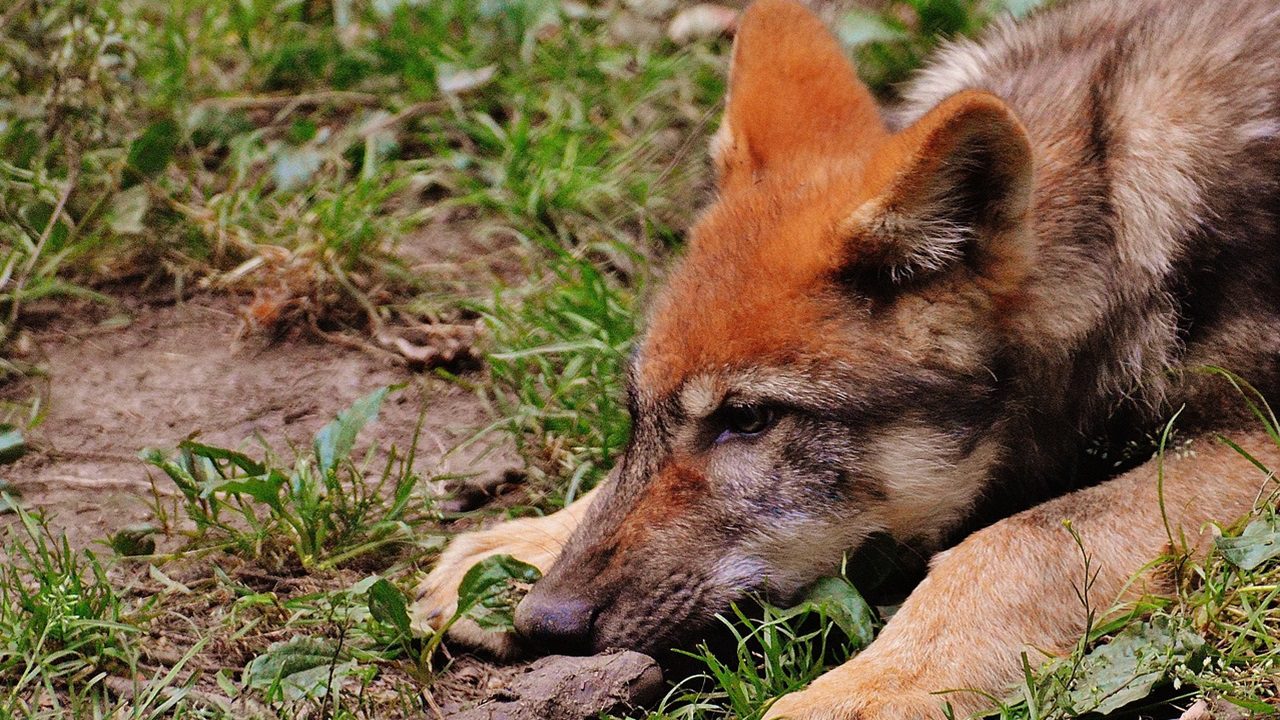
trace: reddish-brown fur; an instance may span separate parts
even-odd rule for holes
[[[1023,131],[999,99],[976,90],[955,95],[912,126],[891,136],[840,47],[811,14],[788,0],[764,0],[753,5],[742,21],[731,71],[732,87],[717,156],[721,171],[720,197],[693,229],[688,253],[653,309],[641,373],[646,387],[661,395],[695,373],[748,364],[786,364],[847,353],[841,299],[832,297],[836,273],[855,264],[892,261],[897,253],[875,234],[860,231],[851,218],[866,202],[883,197],[888,207],[930,203],[926,184],[957,146],[977,133],[1014,128],[1017,139]],[[1015,292],[1029,261],[1024,243],[1009,242],[990,265],[986,289],[1005,297]]]
[[[622,557],[622,552],[645,541],[651,533],[669,523],[674,518],[706,501],[707,485],[705,477],[688,461],[676,460],[665,467],[656,474],[650,490],[636,505],[628,522],[619,526],[611,539],[615,548],[614,559]]]

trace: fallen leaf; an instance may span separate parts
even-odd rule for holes
[[[485,85],[496,75],[497,65],[490,65],[476,69],[461,69],[443,65],[438,69],[437,80],[437,87],[443,94],[457,95],[477,89]]]
[[[701,39],[713,38],[730,33],[736,27],[738,12],[732,8],[722,5],[710,3],[701,3],[680,11],[668,24],[667,35],[674,43],[685,44]]]
[[[117,194],[112,200],[107,220],[109,228],[114,232],[124,235],[133,235],[142,233],[144,229],[142,221],[150,206],[150,193],[145,185],[136,185]]]

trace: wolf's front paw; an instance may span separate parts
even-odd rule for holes
[[[416,629],[421,632],[438,629],[452,617],[457,608],[459,584],[468,570],[478,562],[494,555],[509,554],[546,572],[555,561],[566,536],[563,520],[558,513],[550,516],[509,521],[485,530],[467,533],[454,538],[431,571],[418,586],[415,601],[411,609],[411,617]],[[468,646],[486,650],[501,658],[511,657],[519,652],[518,644],[512,635],[483,629],[470,620],[462,619],[452,625],[448,632],[449,638]]]

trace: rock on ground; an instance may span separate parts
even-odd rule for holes
[[[658,699],[663,689],[663,672],[654,659],[631,650],[588,657],[551,656],[540,659],[523,668],[480,704],[468,710],[447,714],[454,720],[589,720],[605,713],[648,704]]]

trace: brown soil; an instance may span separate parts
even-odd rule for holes
[[[28,382],[4,389],[4,397],[17,400],[42,391],[46,417],[27,437],[31,450],[2,475],[29,505],[50,511],[54,526],[65,529],[74,546],[87,546],[118,528],[151,518],[152,475],[161,493],[171,493],[167,479],[149,469],[136,455],[143,447],[171,448],[194,432],[206,443],[256,450],[255,435],[289,457],[289,446],[305,448],[314,432],[355,399],[386,384],[411,383],[384,405],[379,421],[367,429],[361,440],[374,447],[407,447],[420,412],[427,411],[417,467],[423,478],[448,473],[475,474],[483,480],[519,463],[508,447],[486,454],[479,446],[447,457],[445,453],[488,422],[481,400],[454,385],[412,372],[384,356],[301,337],[272,342],[241,336],[236,299],[200,297],[168,306],[142,305],[127,308],[127,319],[95,317],[93,310],[59,308],[47,325],[30,333],[26,359],[42,367],[48,382]]]

